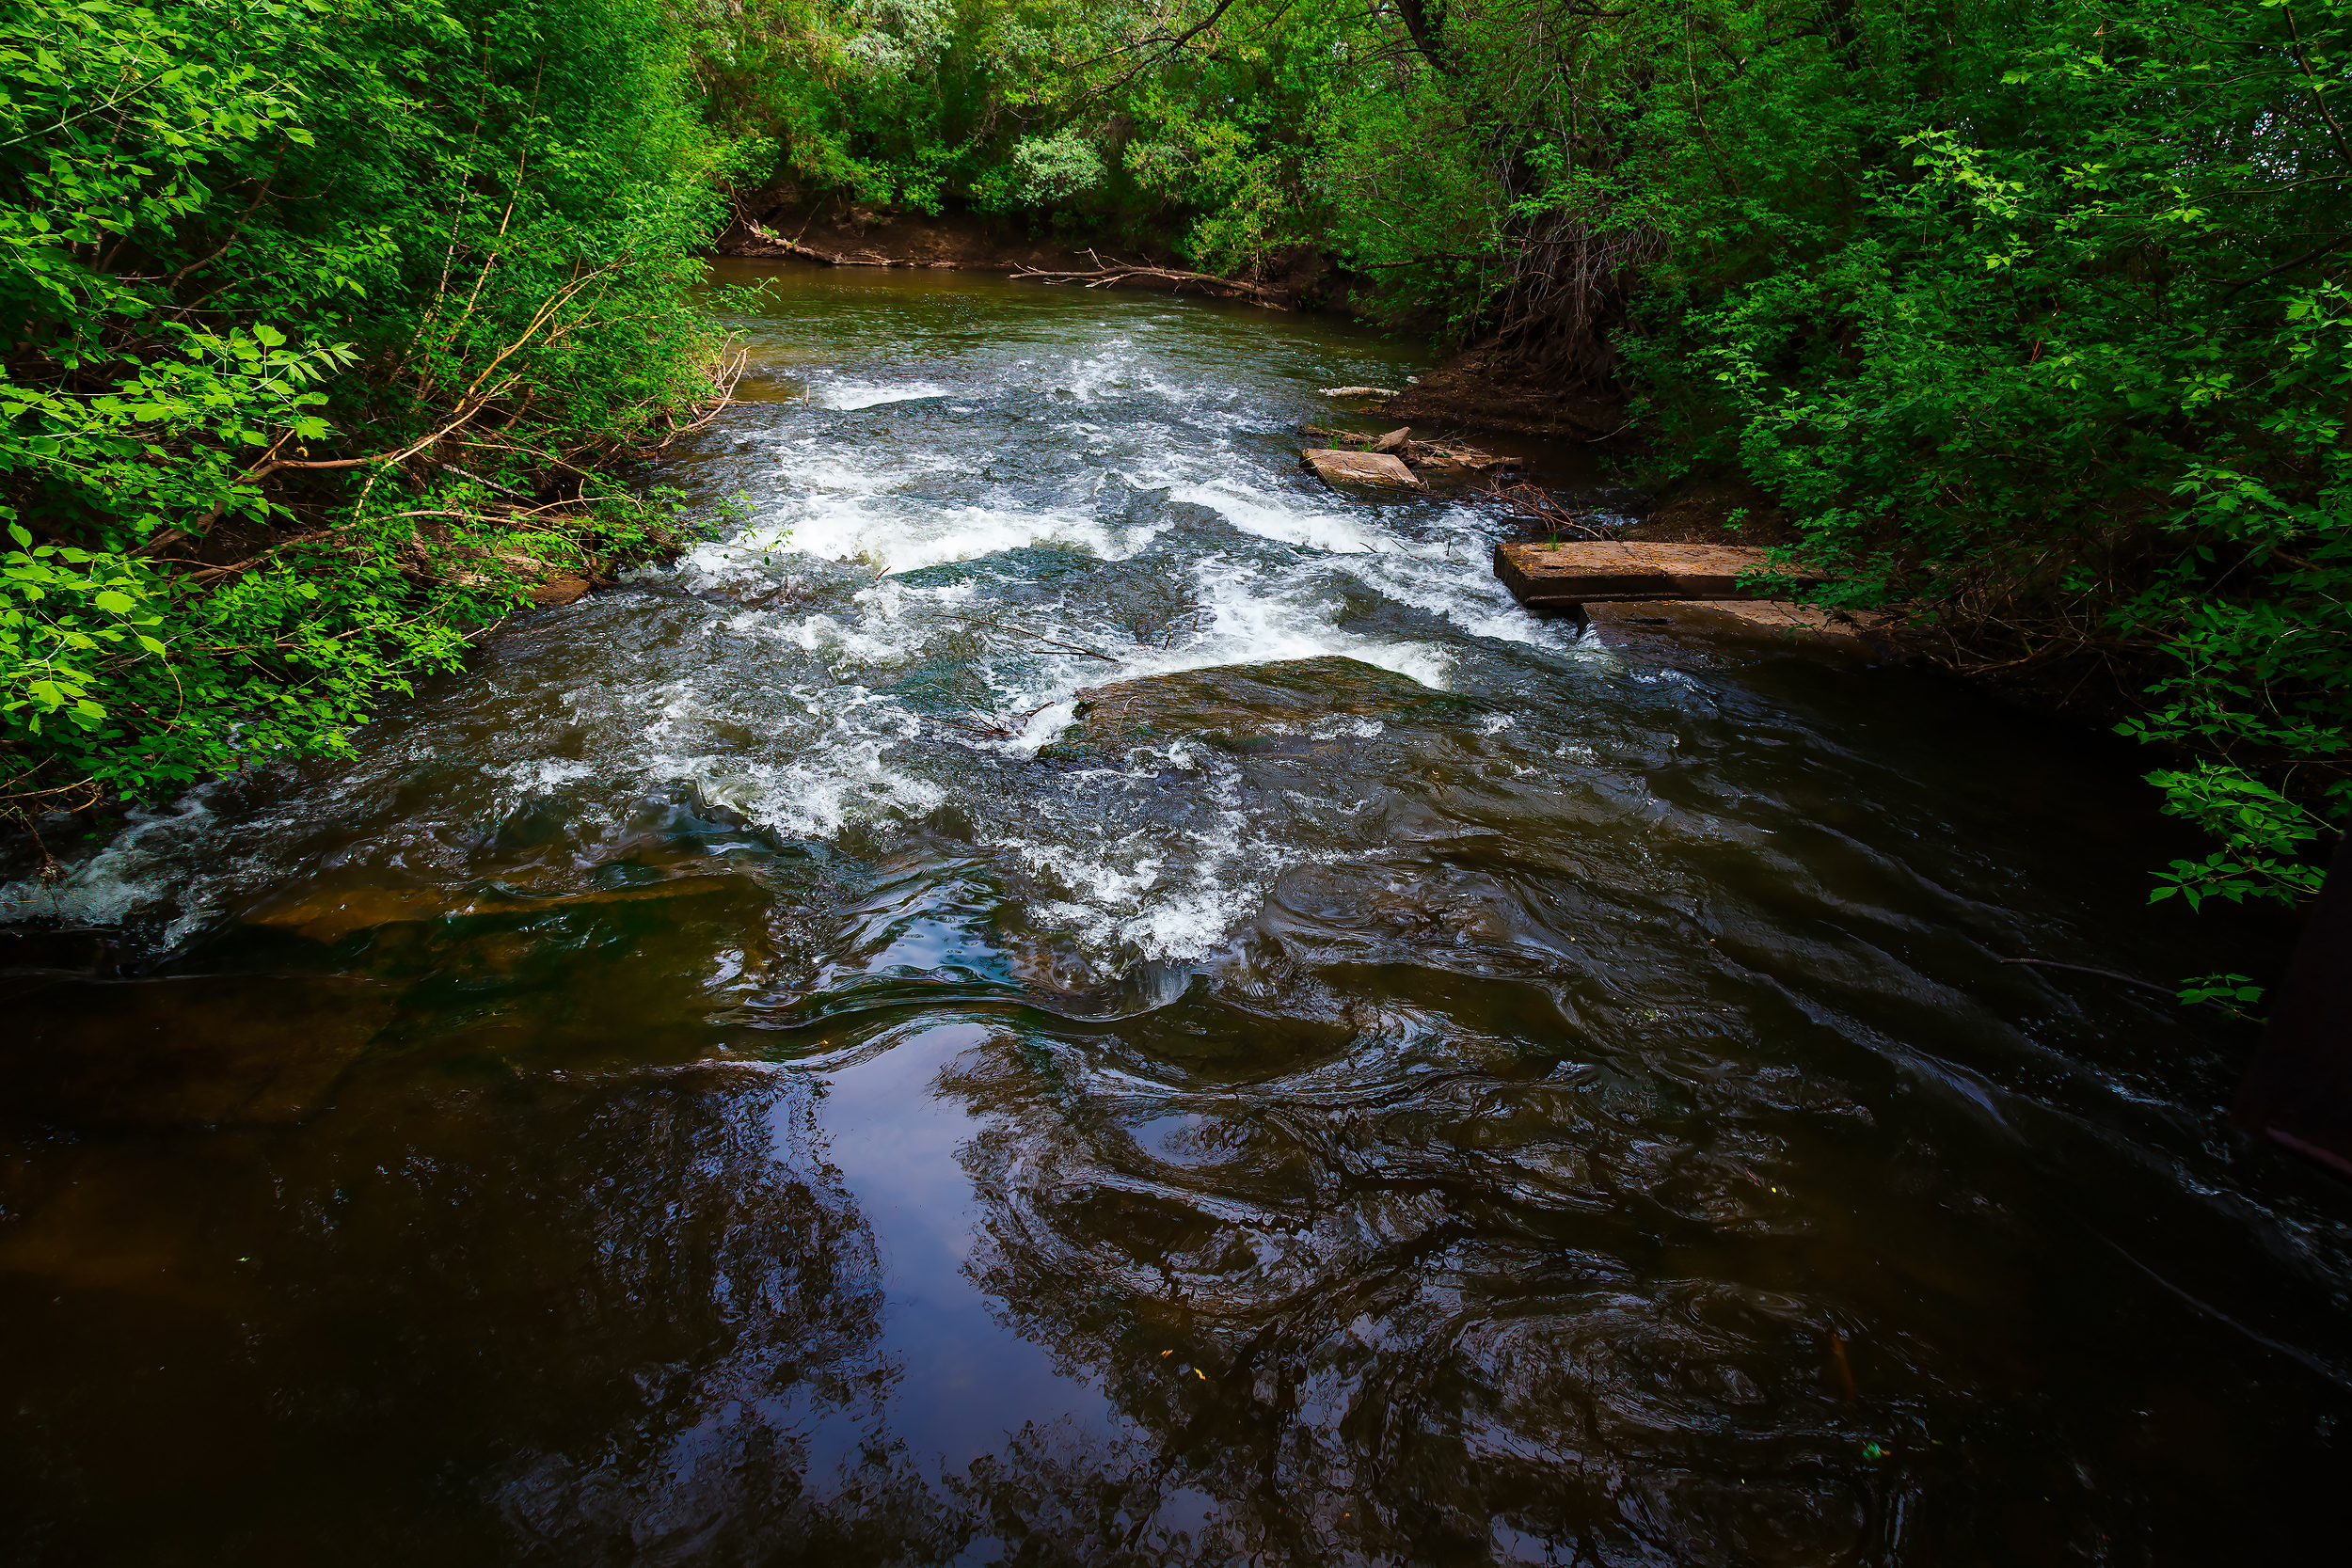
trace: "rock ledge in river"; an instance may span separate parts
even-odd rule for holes
[[[1341,655],[1310,658],[1214,667],[1120,682],[1079,691],[1072,730],[1052,750],[1063,755],[1178,736],[1200,737],[1232,749],[1251,750],[1277,736],[1294,735],[1329,717],[1399,717],[1456,700],[1403,676]]]
[[[63,1125],[89,1129],[286,1124],[305,1119],[324,1102],[335,1081],[395,1011],[397,988],[346,975],[293,974],[183,976],[125,980],[68,976],[40,994],[40,1007],[0,1053],[15,1108]]]

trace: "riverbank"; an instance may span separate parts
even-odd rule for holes
[[[664,547],[675,518],[611,468],[658,446],[723,397],[731,364],[690,291],[720,208],[707,178],[713,147],[680,90],[684,63],[650,3],[423,5],[331,17],[301,8],[254,10],[234,29],[200,5],[131,10],[41,2],[19,19],[46,61],[8,88],[20,135],[0,144],[0,218],[24,239],[0,255],[0,292],[14,303],[0,396],[0,822],[180,794],[194,784],[276,762],[348,752],[350,734],[421,678],[461,666],[481,626]],[[87,105],[142,79],[102,140],[88,140]],[[387,98],[384,72],[423,56],[442,65]]]

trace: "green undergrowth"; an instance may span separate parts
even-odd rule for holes
[[[0,33],[0,318],[9,322],[0,423],[0,806],[15,816],[169,791],[228,769],[347,748],[349,729],[422,673],[456,665],[469,633],[515,610],[546,575],[593,573],[670,546],[681,524],[615,476],[715,395],[723,348],[684,293],[713,219],[710,141],[681,92],[683,56],[657,7],[633,0],[199,0],[143,7],[101,0],[7,0]]]

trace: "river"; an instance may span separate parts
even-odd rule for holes
[[[2226,1127],[2248,1030],[2113,981],[1999,962],[2038,956],[2156,978],[2257,965],[2276,928],[2145,903],[2148,867],[2194,845],[2154,815],[2138,756],[2037,723],[1931,675],[1756,638],[1594,635],[1513,606],[1486,568],[1497,515],[1459,495],[1342,497],[1298,467],[1299,425],[1347,414],[1317,387],[1401,384],[1418,352],[1336,323],[1149,293],[1047,290],[970,276],[719,262],[723,280],[761,285],[746,395],[663,478],[739,521],[622,587],[518,619],[359,735],[357,757],[234,779],[141,816],[55,894],[19,883],[0,951],[18,1023],[0,1104],[0,1554],[18,1563],[2201,1563],[2274,1560],[2343,1498],[2352,1271],[2341,1190]],[[1585,454],[1518,446],[1542,476],[1609,506]]]

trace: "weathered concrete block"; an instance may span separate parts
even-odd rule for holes
[[[1495,572],[1519,602],[1534,607],[1657,599],[1761,600],[1776,596],[1741,587],[1738,575],[1764,564],[1766,550],[1729,546],[1625,542],[1581,542],[1557,545],[1502,544],[1496,546]]]

